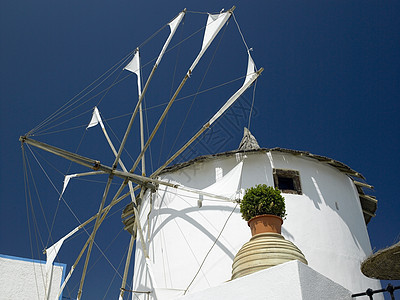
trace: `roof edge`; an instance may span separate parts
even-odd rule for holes
[[[377,209],[377,201],[374,196],[366,195],[363,188],[373,189],[373,186],[356,181],[353,177],[362,178],[365,182],[365,177],[360,173],[350,168],[350,167],[343,163],[325,156],[317,155],[311,153],[307,151],[293,150],[284,148],[276,147],[274,148],[266,148],[235,150],[214,154],[200,156],[185,162],[176,164],[165,168],[159,175],[174,172],[192,165],[196,163],[202,162],[223,156],[228,157],[241,153],[276,152],[280,152],[313,159],[331,166],[335,168],[339,171],[347,175],[353,182],[358,193],[361,206],[364,217],[365,223],[368,224],[370,220],[374,217]]]

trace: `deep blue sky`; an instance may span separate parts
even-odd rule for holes
[[[213,12],[236,5],[235,13],[257,66],[265,69],[257,84],[251,130],[262,147],[281,147],[307,151],[339,160],[362,174],[375,189],[373,193],[379,201],[377,213],[368,226],[372,246],[376,251],[400,240],[400,204],[397,191],[400,165],[398,155],[400,148],[399,130],[400,56],[400,5],[398,1],[264,1],[140,1],[118,1],[2,1],[0,9],[0,61],[1,133],[0,222],[1,226],[0,253],[24,257],[32,257],[29,238],[22,163],[19,137],[34,127],[144,41],[185,7],[190,11]],[[228,98],[240,82],[224,91],[198,96],[182,132],[173,146],[182,121],[178,121],[177,116],[185,116],[192,99],[178,102],[167,122],[166,135],[162,143],[162,128],[152,149],[153,169],[166,159],[171,151],[184,143],[213,114],[216,99]],[[246,69],[246,52],[232,19],[216,54],[215,62],[200,90],[240,77]],[[185,156],[232,150],[238,147],[243,128],[248,122],[248,104],[252,99],[252,92],[247,92],[240,105],[235,106],[226,119],[218,122],[214,132],[203,138],[194,152]],[[154,86],[164,86],[154,89],[148,97],[149,106],[167,101],[171,88],[171,79],[159,79],[174,68],[177,57],[181,63],[177,70],[176,86],[200,47],[201,35],[166,55],[169,61],[154,80]],[[84,220],[97,210],[103,184],[77,181],[65,196],[79,219]],[[112,118],[131,111],[136,99],[135,75],[119,84],[125,93],[112,89],[98,106],[104,118]],[[50,224],[58,198],[30,154],[30,165],[34,170],[44,211]],[[79,152],[88,156],[100,155],[108,163],[112,156],[97,128],[87,131]],[[36,138],[75,151],[85,130],[83,126],[74,130]],[[52,160],[52,166],[41,160],[59,190],[63,177],[55,168],[64,174],[82,170],[45,154],[43,158]],[[61,203],[56,223],[61,229],[54,232],[56,240],[77,224],[65,206]],[[193,75],[193,87],[184,87],[181,97],[196,92],[216,46],[214,45]],[[178,31],[172,45],[205,23],[205,15],[188,14],[183,30]],[[169,32],[165,30],[142,48],[142,63],[149,62]],[[116,267],[127,244],[128,235],[122,231],[108,253]],[[98,243],[104,249],[121,229],[118,211],[108,222],[115,229],[99,237]],[[120,139],[127,117],[108,121]],[[100,295],[105,295],[107,284],[89,278],[85,288],[96,287]],[[113,275],[112,269],[106,264],[91,273],[102,272],[104,282],[109,282]],[[32,199],[39,227],[46,229],[38,201]],[[148,110],[150,128],[162,110]],[[70,115],[87,111],[99,102],[99,97]],[[85,125],[91,119],[90,112],[75,120],[78,125]],[[71,241],[64,252],[69,268],[72,262],[66,253],[74,248]],[[128,146],[134,155],[138,140],[136,135]],[[35,237],[34,222],[30,214],[31,236]],[[39,247],[34,243],[34,256],[38,259],[37,249],[42,249],[39,237]],[[146,77],[152,64],[143,70]],[[47,235],[43,235],[43,243],[47,245]],[[193,18],[195,25],[190,25],[189,17]],[[130,157],[126,156],[127,165],[131,164]],[[95,251],[93,261],[100,255]],[[115,278],[117,290],[120,281]],[[225,70],[228,76],[220,76]],[[98,149],[107,149],[98,154]],[[65,128],[73,126],[66,123]]]

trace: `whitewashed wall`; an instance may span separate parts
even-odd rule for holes
[[[203,189],[213,184],[228,173],[242,160],[244,160],[240,185],[243,189],[262,183],[273,186],[272,168],[299,170],[303,195],[283,194],[286,199],[287,217],[283,225],[282,235],[300,248],[308,261],[311,268],[354,293],[364,291],[369,287],[375,289],[380,288],[379,281],[367,278],[360,271],[360,262],[367,256],[372,253],[369,239],[356,190],[350,178],[333,167],[312,159],[279,152],[266,153],[258,152],[244,155],[223,156],[197,163],[173,173],[163,175],[163,179],[169,179],[194,188]],[[159,294],[179,295],[186,289],[205,258],[208,254],[200,273],[190,287],[188,293],[194,292],[217,285],[230,279],[232,259],[243,244],[249,240],[250,232],[237,207],[226,226],[217,245],[213,246],[213,239],[215,240],[234,206],[229,203],[203,201],[203,205],[200,209],[192,198],[178,197],[168,202],[168,218],[171,224],[151,236],[146,246],[150,249],[150,260]],[[153,285],[149,277],[144,276],[147,272],[138,242],[135,269],[135,285],[137,290],[151,290]],[[155,206],[150,214],[148,208],[143,209],[142,223],[146,233],[148,228],[146,224],[151,224],[160,214]],[[166,250],[174,255],[165,255]],[[148,278],[146,282],[139,278]],[[212,246],[211,252],[207,254]]]
[[[45,262],[41,261],[4,255],[0,255],[0,299],[10,299],[29,300],[36,299],[41,300],[45,299],[45,277]],[[65,274],[66,265],[64,264],[55,263],[53,267],[53,275],[52,279],[49,299],[56,299],[58,291]],[[62,296],[61,294],[60,299],[61,300]]]

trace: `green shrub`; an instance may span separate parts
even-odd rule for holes
[[[280,191],[264,184],[260,184],[248,189],[247,188],[244,196],[242,201],[240,203],[240,211],[242,214],[243,219],[247,221],[256,216],[264,214],[269,214],[276,215],[283,218],[286,216],[285,204],[285,200]]]

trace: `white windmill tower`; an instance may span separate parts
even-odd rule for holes
[[[167,299],[208,289],[230,280],[233,260],[240,247],[250,239],[250,231],[240,214],[237,202],[243,189],[262,183],[280,188],[286,200],[287,217],[282,228],[282,235],[299,247],[306,257],[309,267],[324,277],[354,293],[364,290],[368,287],[380,288],[379,281],[367,278],[360,272],[360,262],[372,252],[366,226],[374,214],[377,202],[374,197],[365,195],[362,188],[373,188],[355,179],[363,176],[342,163],[329,158],[301,151],[278,148],[268,149],[259,147],[254,137],[245,128],[245,134],[238,150],[198,157],[190,161],[170,167],[161,173],[159,179],[174,184],[177,188],[164,186],[154,193],[150,191],[144,196],[140,220],[145,240],[144,246],[138,242],[135,256],[134,285],[137,298],[144,294]],[[145,260],[142,247],[148,250],[149,259]]]

